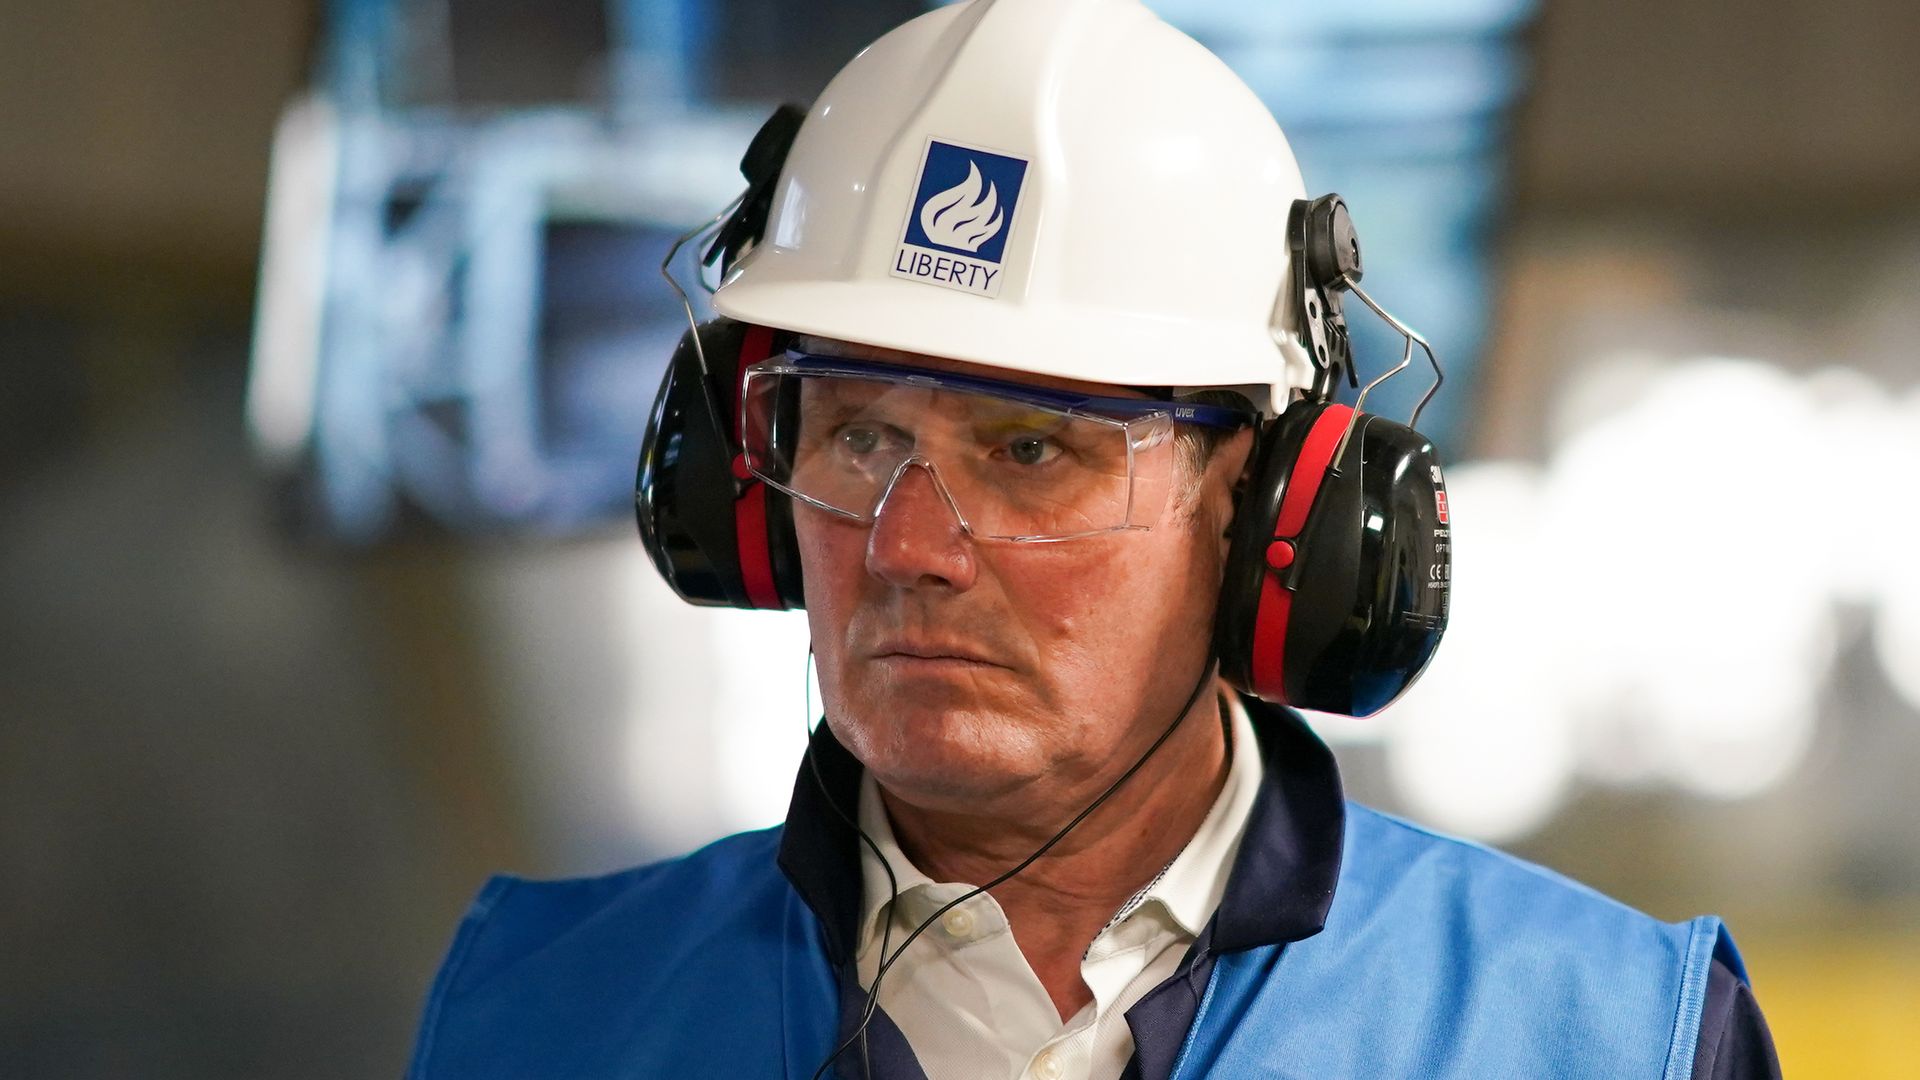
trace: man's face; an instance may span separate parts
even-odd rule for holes
[[[968,537],[925,468],[909,465],[868,526],[796,503],[795,520],[812,635],[828,719],[837,737],[895,794],[927,809],[957,811],[1044,801],[1047,789],[1068,790],[1115,774],[1170,722],[1198,678],[1206,660],[1231,508],[1231,486],[1244,464],[1252,434],[1241,431],[1216,452],[1200,476],[1181,470],[1154,526],[1055,543],[984,541]],[[1125,390],[1039,377],[1011,376],[1040,385],[1126,396]],[[1011,377],[953,362],[881,353],[883,359]]]

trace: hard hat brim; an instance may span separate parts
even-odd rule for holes
[[[1126,311],[1051,303],[1046,318],[1038,321],[1018,306],[913,282],[770,281],[763,264],[757,274],[727,284],[714,295],[714,309],[729,318],[794,332],[1028,373],[1129,387],[1201,387],[1268,388],[1252,404],[1274,414],[1284,408],[1291,389],[1307,385],[1312,375],[1304,351],[1262,329],[1149,316]],[[1181,373],[1178,383],[1169,383],[1169,371]]]

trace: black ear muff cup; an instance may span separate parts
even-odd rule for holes
[[[636,478],[635,509],[642,542],[660,573],[679,596],[694,604],[777,610],[803,607],[798,552],[793,532],[790,501],[745,472],[737,453],[740,375],[745,366],[777,353],[784,345],[776,331],[717,318],[696,330],[710,370],[703,371],[691,329],[683,335],[666,370],[642,445]]]
[[[1263,430],[1254,468],[1235,513],[1215,632],[1224,675],[1235,685],[1267,701],[1332,713],[1365,717],[1385,707],[1409,686],[1429,662],[1445,627],[1450,583],[1450,535],[1440,466],[1429,441],[1410,427],[1339,405],[1298,402]]]

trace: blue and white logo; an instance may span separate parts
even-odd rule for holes
[[[1002,261],[1028,162],[1018,158],[931,140],[922,167],[900,247],[896,251],[892,275],[988,296],[999,293]]]

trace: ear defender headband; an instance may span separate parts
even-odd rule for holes
[[[1413,427],[1362,411],[1368,391],[1409,366],[1416,343],[1434,363],[1436,379],[1420,407],[1439,389],[1439,367],[1428,344],[1359,289],[1360,255],[1350,216],[1337,194],[1295,203],[1288,226],[1292,309],[1300,341],[1315,361],[1315,385],[1259,431],[1248,481],[1236,505],[1214,630],[1222,674],[1234,685],[1269,702],[1358,717],[1375,713],[1400,695],[1426,667],[1446,626],[1450,583],[1450,532],[1441,467],[1429,441]],[[636,486],[636,510],[642,541],[659,571],[681,597],[696,604],[774,610],[804,606],[790,499],[770,491],[745,469],[738,430],[741,374],[747,366],[784,350],[790,334],[717,318],[684,332],[665,374],[642,447]],[[749,189],[722,219],[704,260],[728,268],[764,234],[774,185],[805,111],[789,104],[773,114],[741,161]],[[1330,400],[1339,374],[1357,386],[1341,301],[1349,291],[1402,334],[1408,342],[1400,364],[1368,384],[1351,407]]]

